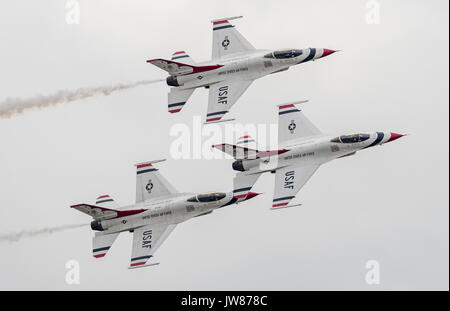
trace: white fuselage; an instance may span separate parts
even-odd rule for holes
[[[339,137],[329,136],[319,136],[293,141],[291,141],[280,149],[277,154],[265,157],[260,155],[261,157],[254,159],[247,159],[239,160],[244,171],[252,170],[257,171],[271,171],[291,165],[297,166],[308,165],[320,165],[329,161],[346,156],[351,155],[360,150],[373,146],[382,144],[391,140],[391,134],[387,133],[378,132],[370,134],[369,138],[361,142],[344,143],[339,140],[332,142]]]
[[[222,81],[243,80],[252,80],[257,79],[269,74],[286,70],[291,66],[320,58],[324,56],[324,49],[307,48],[302,50],[302,54],[296,57],[284,58],[280,59],[266,56],[275,52],[271,50],[257,50],[250,52],[235,53],[219,60],[214,60],[197,65],[222,65],[217,69],[201,72],[177,76],[177,81],[180,88],[184,89],[208,86]]]
[[[233,199],[233,194],[231,193],[223,193],[224,197],[218,200],[207,202],[197,202],[189,200],[198,196],[195,194],[182,193],[178,194],[146,201],[133,205],[122,208],[121,211],[142,209],[146,210],[140,213],[112,219],[101,220],[100,224],[105,233],[109,233],[125,231],[131,231],[135,228],[152,224],[177,224],[185,221],[191,218],[207,214],[218,208],[222,207],[231,203]]]

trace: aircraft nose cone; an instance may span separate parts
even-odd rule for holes
[[[332,54],[336,52],[335,50],[327,49],[323,49],[323,52],[322,57],[325,57]]]
[[[391,131],[390,136],[390,137],[388,141],[388,142],[393,141],[399,138],[404,136],[403,134],[393,133]]]

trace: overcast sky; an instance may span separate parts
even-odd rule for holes
[[[369,290],[448,289],[449,245],[448,58],[448,0],[421,1],[379,0],[379,24],[367,24],[367,1],[163,1],[80,1],[80,24],[66,24],[65,0],[30,1],[18,0],[0,3],[0,102],[9,97],[24,98],[56,91],[167,77],[164,72],[144,61],[150,58],[168,58],[174,51],[185,50],[197,61],[210,60],[212,38],[211,19],[239,15],[245,16],[233,24],[255,47],[263,49],[320,47],[343,50],[324,59],[294,67],[288,71],[256,80],[229,113],[243,123],[277,123],[275,105],[293,100],[310,99],[303,112],[325,133],[369,132],[387,130],[411,135],[381,147],[372,148],[322,166],[296,197],[300,207],[275,211],[269,210],[273,192],[273,174],[262,175],[253,190],[265,193],[243,204],[230,206],[208,216],[195,218],[178,226],[155,255],[158,266],[131,271],[127,269],[131,252],[131,234],[121,234],[106,257],[98,261],[92,257],[91,230],[87,227],[0,245],[0,289],[238,290],[269,290],[346,289]],[[99,96],[46,109],[32,110],[9,119],[0,119],[0,234],[66,224],[89,223],[89,217],[68,207],[77,203],[93,203],[97,195],[110,194],[120,205],[133,204],[135,197],[135,163],[154,159],[169,158],[158,168],[182,192],[231,191],[232,184],[231,160],[175,160],[170,157],[170,129],[176,122],[191,125],[193,115],[205,116],[208,90],[197,90],[180,114],[167,114],[167,85],[159,83],[105,96]],[[72,258],[80,263],[80,285],[67,285],[65,263]],[[377,260],[380,265],[380,285],[368,285],[365,281],[367,260]]]

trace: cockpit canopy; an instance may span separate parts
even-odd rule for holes
[[[226,197],[226,194],[224,193],[216,192],[214,193],[200,194],[190,198],[186,201],[191,202],[211,202],[220,200]]]
[[[266,54],[264,57],[266,58],[285,59],[301,56],[303,52],[302,50],[294,49],[285,49],[283,50],[278,50],[271,53]]]
[[[335,138],[331,140],[331,142],[338,143],[356,143],[364,141],[370,138],[370,134],[353,134],[349,135],[343,135]]]

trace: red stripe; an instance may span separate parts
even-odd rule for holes
[[[173,55],[175,55],[185,53],[185,51],[180,51],[173,53]]]
[[[182,110],[180,109],[176,109],[174,110],[169,110],[170,113],[176,113]]]
[[[130,264],[131,267],[141,265],[143,265],[147,262],[137,262],[139,263],[134,263]]]
[[[92,255],[96,258],[104,257],[106,253],[102,254]]]
[[[282,109],[290,107],[294,108],[294,105],[292,104],[288,105],[285,105],[279,106],[279,109]]]
[[[216,121],[221,119],[221,117],[219,117],[215,118],[207,119],[206,122]]]
[[[96,199],[106,198],[110,196],[108,195],[103,195],[101,196],[100,196]]]
[[[275,207],[284,206],[288,204],[288,202],[284,203],[273,204],[272,207]]]
[[[225,20],[221,21],[213,22],[213,25],[223,24],[224,23],[228,23],[228,20]]]
[[[250,138],[250,136],[243,136],[238,139],[249,138]]]
[[[142,164],[137,166],[137,169],[141,169],[140,168],[152,166],[150,163],[145,163],[147,164]]]
[[[241,198],[245,198],[248,194],[242,194],[240,195],[235,195],[234,197],[237,199]]]

